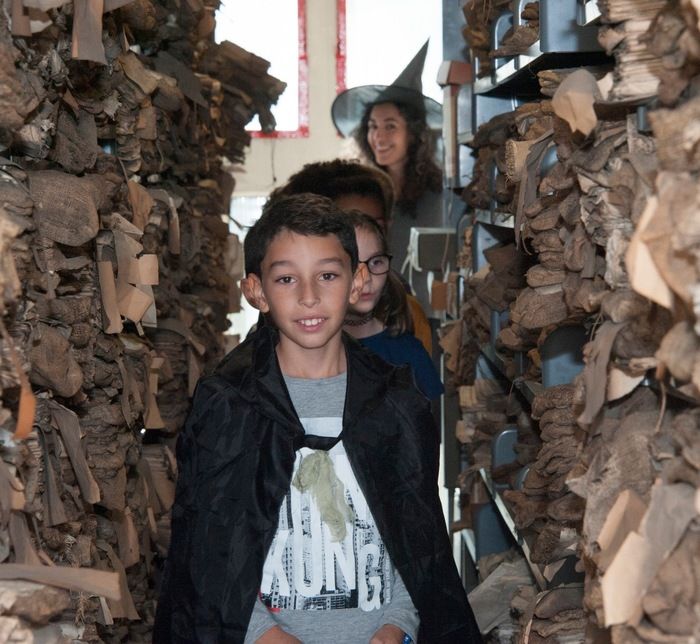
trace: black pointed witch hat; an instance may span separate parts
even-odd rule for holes
[[[440,104],[422,93],[422,83],[421,79],[428,47],[428,40],[425,43],[406,67],[390,85],[367,85],[350,88],[339,94],[334,101],[331,108],[331,116],[337,131],[344,137],[350,136],[360,123],[362,116],[367,105],[385,102],[406,103],[414,106],[424,113],[429,128],[439,130],[442,125],[442,108]]]

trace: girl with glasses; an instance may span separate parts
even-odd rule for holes
[[[432,400],[438,398],[445,390],[429,355],[419,340],[413,335],[411,318],[404,287],[398,278],[391,270],[391,258],[383,231],[374,219],[358,211],[347,211],[355,228],[360,264],[367,268],[367,279],[357,303],[350,306],[343,329],[357,339],[365,346],[391,364],[398,365],[409,364],[412,368],[416,384],[426,397]]]

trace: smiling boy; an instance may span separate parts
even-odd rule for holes
[[[327,644],[401,644],[406,636],[422,643],[479,642],[479,635],[453,561],[437,493],[434,432],[425,429],[432,420],[427,401],[418,393],[406,369],[390,367],[341,333],[347,305],[358,300],[365,279],[358,265],[354,228],[328,199],[305,194],[271,201],[245,239],[246,276],[241,289],[270,320],[224,359],[213,375],[200,380],[188,420],[178,442],[179,476],[172,520],[172,535],[154,630],[154,643],[237,642]]]
[[[283,229],[270,242],[260,268],[260,275],[251,273],[242,286],[257,302],[259,310],[268,315],[279,332],[280,338],[276,353],[283,374],[303,378],[320,378],[333,376],[345,370],[345,353],[341,350],[342,340],[339,332],[348,303],[357,301],[363,282],[359,272],[354,276],[350,258],[335,235],[307,236]]]

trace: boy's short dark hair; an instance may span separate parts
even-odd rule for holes
[[[345,214],[329,198],[309,193],[303,193],[269,200],[263,208],[262,215],[247,233],[244,242],[245,272],[249,274],[261,275],[261,266],[270,243],[283,230],[306,236],[320,236],[335,235],[350,258],[352,271],[358,267],[358,252],[354,227]]]
[[[309,163],[289,178],[286,184],[274,190],[270,196],[271,199],[306,192],[325,196],[335,201],[343,196],[354,195],[374,198],[381,205],[385,219],[390,220],[394,203],[394,193],[390,177],[380,169],[350,159],[334,159],[336,160]]]

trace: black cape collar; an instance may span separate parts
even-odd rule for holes
[[[269,326],[262,326],[223,359],[214,373],[225,379],[238,390],[239,395],[256,407],[259,412],[289,428],[295,434],[304,432],[289,395],[277,358],[275,348],[279,340],[277,331]],[[349,432],[364,415],[381,403],[396,369],[387,364],[364,347],[352,337],[343,332],[343,344],[346,352],[348,376],[343,422],[343,432]]]

